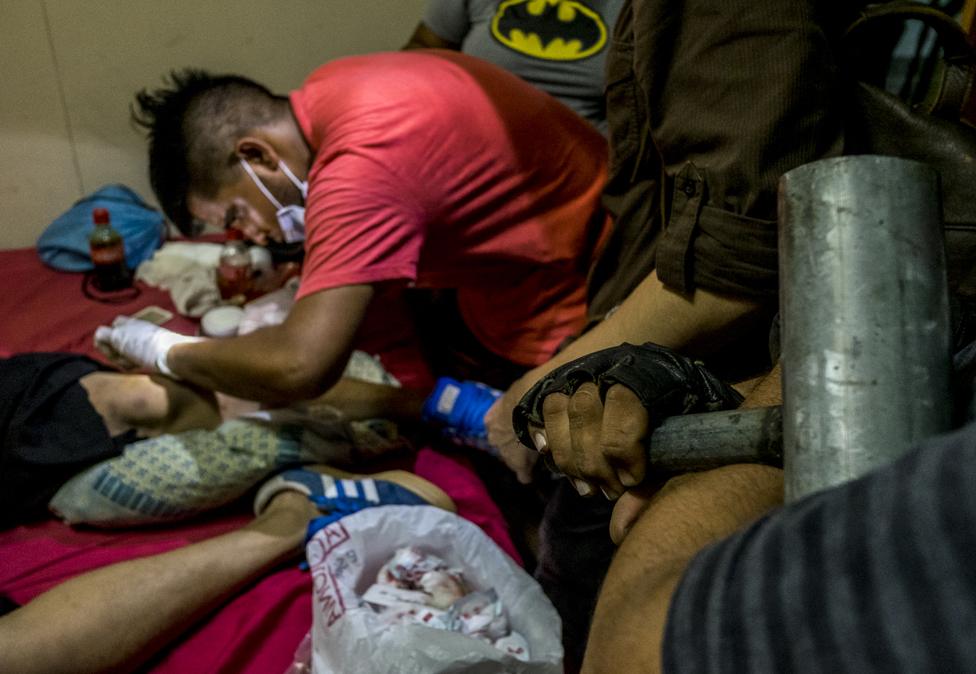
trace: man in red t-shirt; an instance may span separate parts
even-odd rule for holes
[[[238,229],[255,242],[304,240],[306,258],[297,301],[285,323],[232,339],[198,341],[129,322],[100,332],[101,343],[133,363],[240,397],[274,403],[314,397],[338,381],[359,326],[376,291],[390,284],[456,290],[456,307],[466,327],[485,350],[524,369],[547,361],[562,341],[583,327],[585,276],[607,228],[599,200],[606,173],[606,147],[601,136],[567,108],[511,74],[476,59],[447,51],[378,54],[340,59],[318,69],[288,98],[276,96],[249,80],[190,71],[173,74],[173,88],[139,94],[136,119],[149,130],[151,183],[167,216],[187,233],[197,221]]]

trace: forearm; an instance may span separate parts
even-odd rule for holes
[[[739,331],[747,328],[753,320],[762,315],[764,304],[754,300],[723,296],[700,289],[689,296],[679,294],[665,287],[658,279],[656,273],[652,273],[631,293],[615,312],[572,343],[548,362],[530,371],[521,379],[530,385],[556,367],[592,352],[627,342],[635,344],[650,342],[694,356],[704,356],[717,350]]]
[[[180,378],[203,387],[241,398],[269,404],[282,404],[312,398],[323,393],[338,382],[349,355],[349,348],[338,348],[334,345],[321,345],[329,353],[305,353],[309,346],[292,339],[283,326],[271,326],[240,337],[175,345],[168,353],[167,362],[171,370]]]
[[[528,372],[512,384],[486,416],[489,440],[499,451],[505,463],[517,473],[522,481],[528,481],[534,457],[520,445],[512,429],[512,411],[526,392],[548,373],[560,366],[592,353],[624,343],[641,344],[650,342],[694,356],[703,356],[722,347],[741,330],[745,330],[763,316],[766,306],[761,302],[740,298],[724,297],[701,289],[688,296],[681,295],[664,287],[653,272],[636,288],[613,314],[569,345],[552,359]]]
[[[705,472],[688,474],[672,479],[654,498],[621,544],[604,584],[595,613],[583,670],[590,674],[599,672],[660,671],[661,643],[672,594],[690,560],[705,546],[734,532],[782,502],[782,471],[758,465],[733,465]]]
[[[741,405],[739,409],[745,409],[776,406],[782,403],[781,363],[777,362],[769,373],[750,382],[744,384],[738,384],[734,387],[746,397]]]
[[[372,286],[356,285],[324,290],[304,297],[298,301],[282,324],[263,328],[246,335],[233,338],[178,344],[169,349],[166,359],[167,365],[176,375],[193,383],[241,398],[272,404],[281,404],[313,398],[324,393],[339,380],[351,353],[353,341],[373,294]]]

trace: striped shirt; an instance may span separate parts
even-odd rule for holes
[[[702,551],[690,564],[672,601],[662,654],[665,672],[886,672],[976,672],[976,422],[958,431],[931,439],[896,462],[861,479],[809,497],[767,516],[743,531]]]

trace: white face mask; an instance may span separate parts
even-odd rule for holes
[[[248,162],[243,159],[238,159],[242,166],[261,191],[277,209],[276,217],[286,243],[293,243],[305,240],[304,206],[299,205],[283,206],[257,176]],[[282,170],[295,187],[300,191],[303,201],[307,196],[307,182],[301,181],[296,177],[284,162],[279,161],[278,167]]]

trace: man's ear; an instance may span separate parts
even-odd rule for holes
[[[277,169],[280,158],[273,145],[266,140],[255,136],[250,135],[239,138],[235,144],[235,153],[237,157],[252,164],[252,166],[261,166],[273,171]]]

